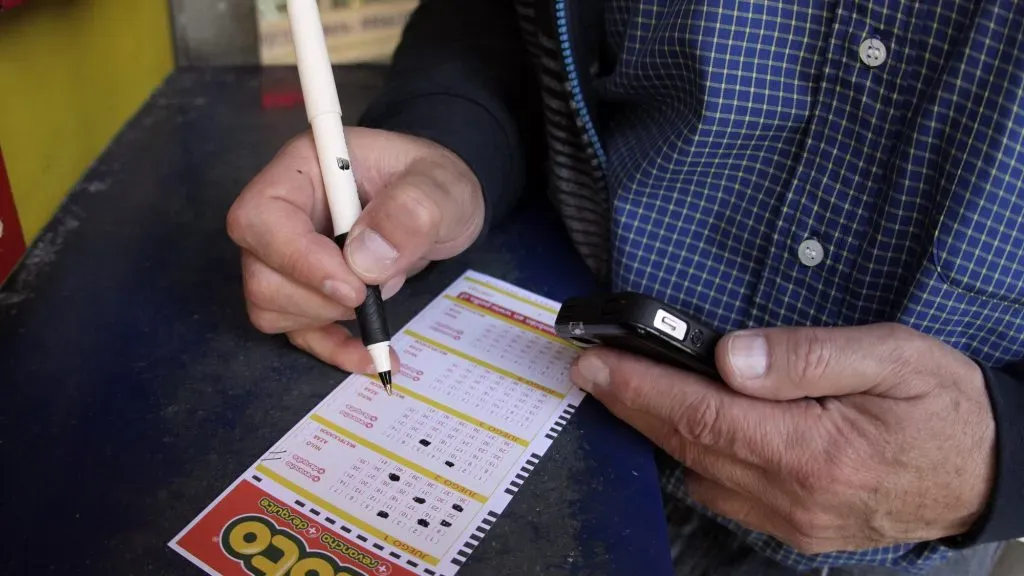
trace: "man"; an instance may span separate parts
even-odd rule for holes
[[[348,138],[367,208],[342,256],[326,236],[328,220],[310,138],[299,136],[244,191],[228,217],[230,235],[243,249],[247,301],[254,324],[345,370],[371,370],[362,345],[333,321],[351,316],[368,283],[382,283],[387,297],[427,264],[459,254],[507,210],[539,170],[581,256],[613,289],[642,291],[685,309],[729,333],[717,351],[726,386],[611,350],[587,350],[573,368],[572,379],[664,450],[664,491],[679,574],[897,574],[988,574],[1001,542],[1024,535],[1024,151],[1024,5],[1008,0],[917,2],[682,2],[666,0],[428,0],[415,12],[397,52],[388,86]]]

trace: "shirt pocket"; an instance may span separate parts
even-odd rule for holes
[[[946,343],[970,357],[987,365],[1000,366],[1012,361],[1020,361],[1024,352],[1024,308],[998,299],[971,293],[957,287],[929,260],[919,269],[914,283],[895,320]]]
[[[1024,308],[1024,192],[1019,183],[1003,177],[982,186],[976,185],[966,188],[955,188],[949,196],[937,225],[930,255],[931,262],[941,279],[952,288],[977,297]]]

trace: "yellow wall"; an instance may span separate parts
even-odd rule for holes
[[[167,0],[29,0],[19,8],[0,15],[0,143],[27,243],[32,241],[53,214],[65,196],[118,131],[173,68],[172,34]]]

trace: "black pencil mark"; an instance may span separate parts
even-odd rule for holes
[[[423,527],[429,527],[429,522],[425,519],[420,518],[422,519],[417,520],[417,524],[418,524]]]
[[[377,516],[381,518],[386,519],[389,517],[389,513],[383,510],[379,511],[378,510]]]
[[[449,521],[445,520],[441,520],[441,522],[440,523],[442,527],[451,527],[452,525]]]
[[[458,504],[453,504],[452,508],[458,512],[463,512],[463,510],[464,510],[462,506]]]
[[[426,439],[422,439],[418,441],[422,446],[427,447],[432,443],[428,440]]]
[[[424,504],[426,500],[424,498],[420,497],[414,497],[413,500],[415,502],[418,504]]]
[[[454,467],[455,464],[451,461],[445,461],[445,465],[449,467]]]
[[[389,474],[388,478],[393,482],[397,482],[400,480],[400,476],[398,474],[394,473],[389,473]]]

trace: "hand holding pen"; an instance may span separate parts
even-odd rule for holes
[[[331,216],[334,240],[338,248],[345,249],[353,226],[362,212],[362,202],[359,196],[342,121],[342,112],[316,0],[288,0],[288,13],[307,116],[311,126],[325,190],[328,210]],[[391,335],[379,286],[371,284],[367,286],[365,299],[356,309],[362,340],[368,351],[380,381],[390,396],[392,390]],[[369,236],[373,230],[363,231],[358,240],[366,243],[368,237],[383,249],[380,255],[385,262],[391,259],[386,244]]]
[[[380,286],[381,297],[386,300],[429,262],[449,258],[462,252],[478,237],[483,219],[483,198],[477,178],[460,158],[436,143],[400,133],[356,127],[343,128],[355,179],[364,207],[350,227],[343,254],[334,241],[333,212],[329,210],[320,163],[311,131],[288,142],[274,159],[247,185],[232,207],[227,218],[228,234],[241,249],[244,294],[250,321],[264,334],[286,334],[291,343],[317,358],[347,372],[378,373],[364,344],[337,321],[355,318],[355,308],[363,304],[369,286]],[[400,361],[392,351],[391,363]]]

